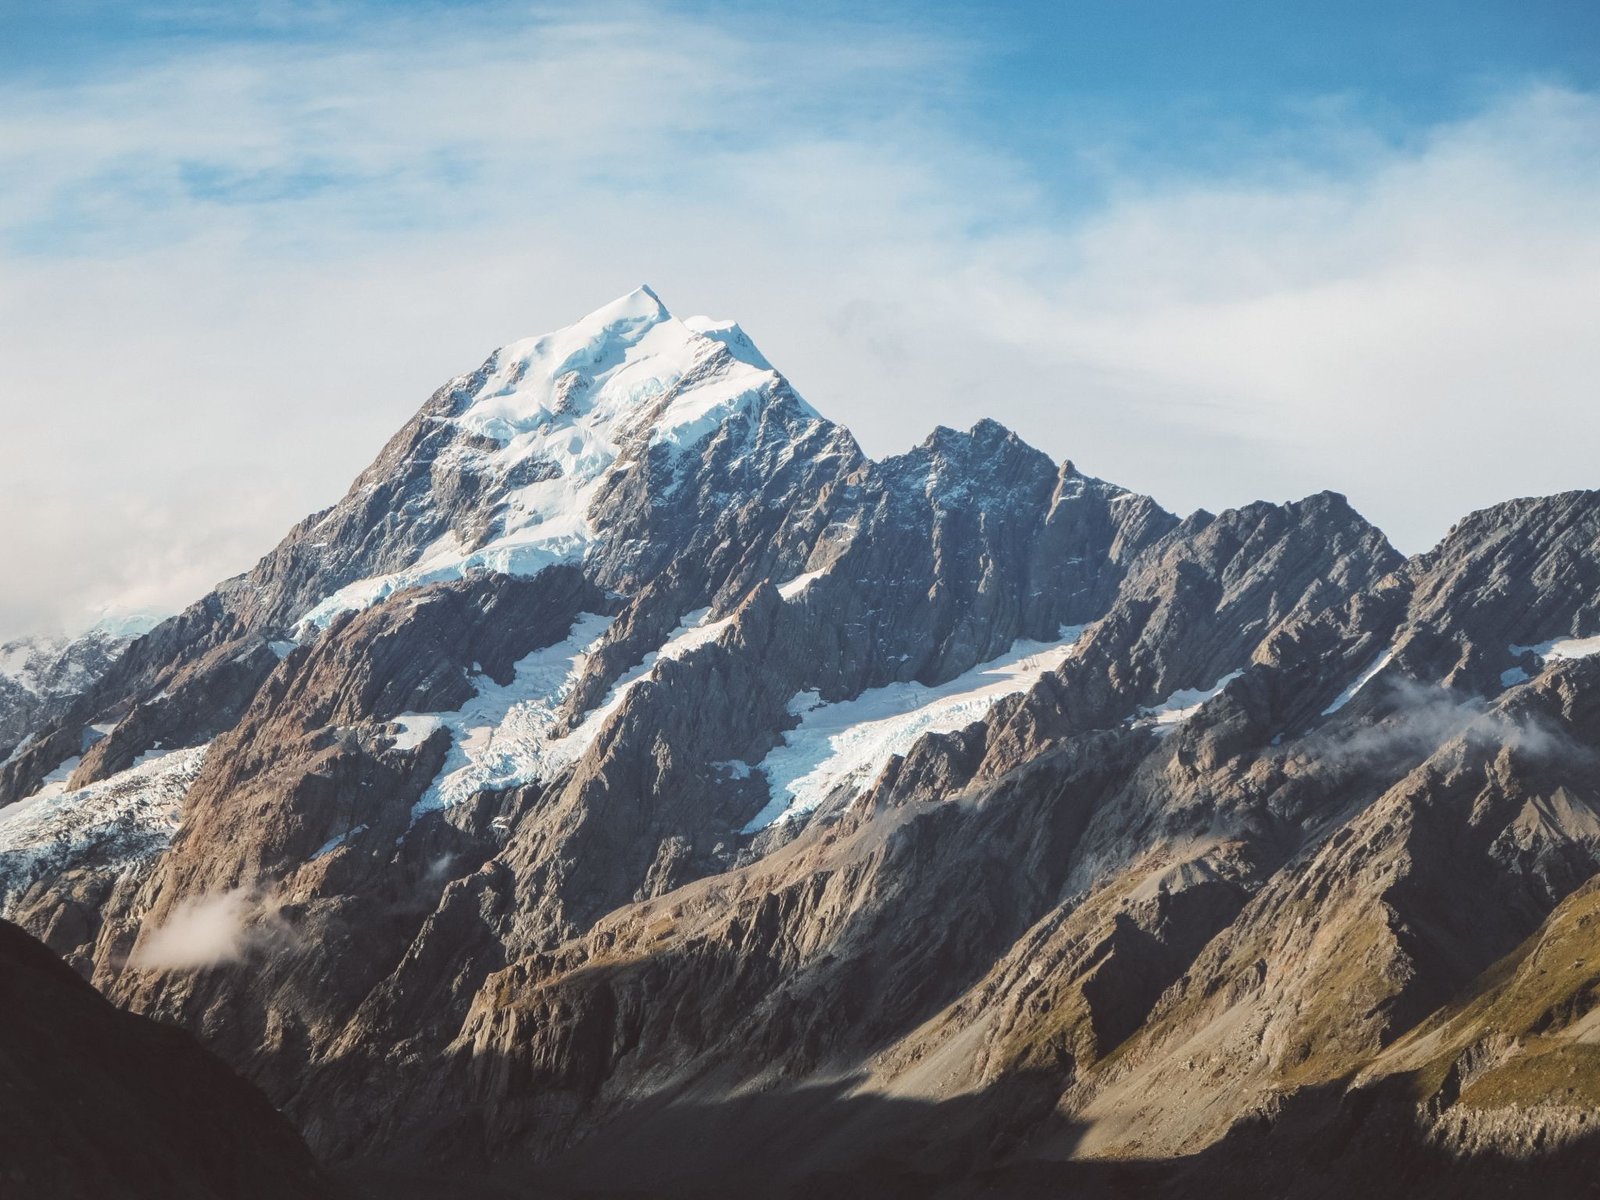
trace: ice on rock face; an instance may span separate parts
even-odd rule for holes
[[[596,614],[580,614],[564,641],[530,654],[515,665],[513,682],[503,687],[482,676],[476,681],[479,693],[456,713],[402,714],[396,721],[402,731],[393,744],[398,749],[415,749],[438,727],[449,729],[453,740],[442,769],[414,808],[413,820],[429,811],[450,808],[481,792],[549,781],[578,760],[598,736],[603,725],[638,684],[651,676],[659,662],[675,660],[719,637],[732,618],[710,621],[708,609],[687,613],[667,641],[614,683],[604,699],[571,731],[553,738],[560,709],[581,674],[586,657],[596,649],[611,620]]]
[[[49,787],[0,810],[0,916],[37,880],[54,876],[81,864],[117,870],[151,858],[168,847],[178,823],[183,799],[203,763],[207,747],[200,747],[142,756],[133,767],[100,781],[72,791]]]
[[[444,454],[456,455],[483,476],[523,482],[498,496],[498,534],[485,544],[468,550],[449,534],[423,550],[407,569],[347,585],[312,608],[303,621],[320,628],[339,612],[376,603],[401,588],[462,577],[475,570],[529,576],[552,564],[580,560],[597,538],[589,513],[608,472],[661,446],[673,454],[692,448],[728,421],[759,408],[783,382],[736,324],[701,318],[679,321],[643,286],[561,331],[508,344],[489,358],[480,383],[460,411],[447,419],[462,435]]]
[[[766,776],[771,800],[742,831],[750,834],[781,820],[793,820],[813,810],[840,786],[868,787],[895,754],[904,754],[923,734],[958,730],[982,718],[1002,697],[1026,690],[1041,676],[1057,667],[1072,654],[1082,627],[1062,628],[1056,644],[1018,640],[1008,653],[935,687],[907,681],[869,690],[852,700],[827,704],[816,691],[803,691],[790,700],[789,712],[800,719],[799,726],[784,735],[784,744],[770,751],[757,767]],[[746,763],[721,764],[739,778]]]
[[[1182,689],[1174,693],[1158,704],[1140,710],[1132,722],[1137,725],[1152,725],[1162,730],[1182,724],[1195,714],[1206,702],[1218,695],[1243,672],[1236,670],[1223,676],[1208,688]]]

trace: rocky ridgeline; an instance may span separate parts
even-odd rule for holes
[[[303,522],[262,562],[138,641],[34,727],[0,773],[0,796],[30,798],[51,777],[75,833],[42,859],[0,807],[0,889],[9,913],[121,1005],[182,1025],[264,1090],[329,1162],[426,1181],[430,1169],[577,1191],[1031,1194],[1214,1193],[1223,1178],[1239,1194],[1500,1194],[1531,1177],[1580,1180],[1597,1165],[1589,1130],[1600,961],[1584,942],[1600,838],[1600,493],[1514,501],[1465,518],[1435,550],[1407,561],[1337,494],[1178,519],[1143,497],[1054,463],[990,421],[877,463],[797,396],[734,325],[673,318],[643,290],[554,335],[512,345],[435,394],[334,507]],[[175,958],[163,948],[210,912],[227,922],[217,953]],[[133,771],[182,797],[135,809]]]

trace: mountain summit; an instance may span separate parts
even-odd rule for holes
[[[1592,1039],[1600,951],[1586,931],[1600,864],[1600,492],[1511,501],[1464,519],[1437,549],[1407,560],[1337,493],[1178,518],[1145,496],[1054,462],[991,420],[877,462],[797,395],[734,324],[672,314],[644,287],[558,332],[513,343],[433,393],[335,505],[300,522],[273,551],[16,722],[0,773],[0,909],[123,1006],[183,1027],[265,1092],[344,1173],[452,1194],[468,1179],[567,1194],[1244,1195],[1470,1195],[1586,1183],[1596,1166]]]
[[[718,431],[747,429],[760,421],[766,405],[782,400],[798,418],[815,418],[736,325],[704,318],[675,319],[650,289],[643,286],[562,330],[499,348],[476,372],[451,382],[444,403],[431,405],[424,418],[432,424],[424,448],[434,487],[417,501],[452,506],[432,514],[446,529],[401,570],[347,584],[320,601],[304,618],[319,627],[337,612],[364,606],[399,589],[485,570],[528,576],[554,563],[580,561],[599,536],[591,514],[610,480],[631,470],[671,471],[674,458]]]

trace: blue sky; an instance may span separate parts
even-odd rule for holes
[[[659,12],[734,30],[781,51],[798,26],[835,33],[834,51],[863,39],[928,47],[927,71],[878,88],[869,71],[826,80],[823,93],[796,98],[819,133],[850,127],[876,111],[914,107],[952,132],[1002,151],[1027,171],[1040,209],[1069,219],[1103,200],[1112,176],[1153,184],[1177,174],[1219,170],[1353,167],[1379,143],[1401,147],[1532,82],[1578,90],[1600,87],[1600,6],[1586,0],[1410,0],[1406,3],[1243,0],[1208,5],[1174,0],[1083,0],[1055,3],[905,3],[807,5],[800,19],[787,4],[700,1],[675,4],[588,6],[625,24],[630,13]],[[425,31],[442,28],[456,38],[532,29],[573,12],[558,5],[350,0],[242,3],[117,3],[100,0],[55,0],[51,5],[5,0],[0,5],[0,78],[37,84],[40,102],[119,73],[248,48],[287,54],[327,54],[414,38],[413,56],[425,59]],[[181,164],[183,183],[203,199],[241,202],[281,200],[374,182],[313,158],[289,170],[257,174],[198,156]],[[44,250],[71,249],[75,222],[91,220],[69,207],[30,233]],[[440,157],[431,167],[471,185],[471,163]],[[707,147],[726,133],[708,128]],[[401,211],[389,220],[423,219]]]
[[[1082,100],[1142,115],[1166,105],[1195,106],[1257,124],[1286,104],[1345,92],[1389,111],[1397,121],[1438,121],[1480,101],[1484,85],[1499,86],[1531,74],[1579,86],[1591,85],[1600,66],[1600,10],[1585,0],[1410,0],[1403,4],[1356,0],[1249,0],[1203,5],[1176,0],[1098,0],[985,4],[934,1],[868,5],[865,20],[896,31],[957,38],[989,48],[973,72],[984,88],[979,107],[1001,124],[1014,117],[1060,120]],[[407,13],[448,17],[461,22],[504,23],[540,7],[466,2],[224,3],[120,3],[109,0],[6,1],[0,71],[86,75],[120,60],[163,57],[175,49],[234,40],[306,42],[353,37],[361,25]],[[770,3],[701,2],[675,5],[678,11],[743,24],[785,26],[794,10]],[[815,3],[804,6],[807,17],[854,23],[863,19],[860,4]]]
[[[1600,12],[1594,3],[1267,3],[761,4],[131,3],[0,3],[0,417],[13,433],[0,450],[1,561],[30,564],[0,581],[0,637],[116,605],[170,608],[250,562],[298,516],[331,500],[432,388],[505,340],[562,324],[645,281],[676,310],[737,317],[816,406],[848,424],[875,455],[902,449],[932,425],[998,416],[1040,447],[1184,510],[1340,488],[1409,551],[1425,548],[1463,511],[1513,495],[1595,483],[1591,326],[1600,287]]]
[[[807,4],[804,19],[960,42],[972,51],[963,86],[946,97],[952,117],[1043,161],[1087,121],[1109,121],[1146,137],[1150,153],[1186,158],[1206,150],[1193,137],[1229,129],[1254,135],[1291,128],[1331,98],[1355,106],[1394,135],[1471,111],[1500,89],[1532,79],[1589,89],[1600,79],[1600,7],[1586,0],[1409,0],[1402,4],[1357,0],[1238,0],[1210,5],[1173,0],[1074,0],[988,4],[931,0],[917,3]],[[0,72],[70,83],[122,65],[238,42],[312,46],[359,39],[363,29],[408,15],[486,29],[519,23],[554,6],[459,2],[119,3],[112,0],[6,0],[0,7]],[[780,34],[795,21],[791,5],[701,0],[670,6],[680,13]]]

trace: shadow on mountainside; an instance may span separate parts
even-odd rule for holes
[[[1335,1083],[1288,1095],[1273,1113],[1244,1120],[1226,1138],[1199,1154],[1174,1159],[1071,1160],[1084,1129],[1055,1110],[1056,1081],[1033,1074],[943,1102],[851,1093],[852,1080],[715,1101],[644,1101],[599,1125],[572,1148],[544,1163],[453,1169],[418,1162],[349,1165],[340,1173],[356,1194],[376,1200],[442,1200],[461,1195],[548,1200],[703,1200],[740,1196],[779,1200],[975,1200],[979,1198],[1105,1200],[1149,1197],[1158,1200],[1329,1200],[1356,1196],[1378,1200],[1474,1200],[1600,1196],[1600,1115],[1578,1135],[1556,1144],[1531,1124],[1523,1158],[1499,1153],[1458,1153],[1418,1130],[1407,1078],[1352,1092]]]

